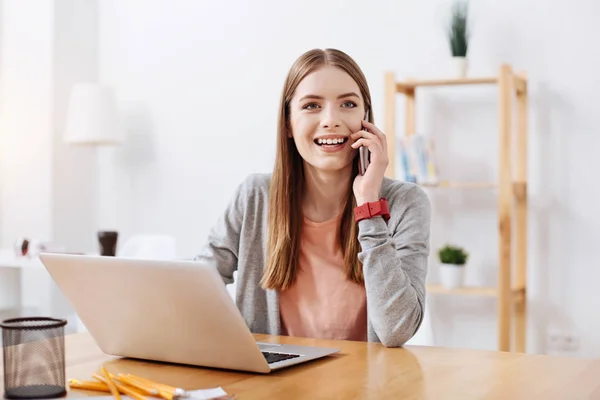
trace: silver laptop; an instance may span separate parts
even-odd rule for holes
[[[256,342],[218,272],[213,268],[191,261],[166,261],[82,255],[41,254],[40,259],[57,285],[72,305],[81,320],[102,351],[111,355],[207,367],[264,373],[337,353],[341,349]]]

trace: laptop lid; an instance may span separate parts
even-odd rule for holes
[[[40,259],[57,285],[67,298],[102,351],[112,355],[219,368],[266,372],[270,370],[243,318],[229,294],[223,281],[215,269],[192,261],[143,260],[126,258],[46,253],[40,255]]]

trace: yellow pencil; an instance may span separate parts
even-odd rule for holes
[[[147,400],[147,397],[146,397],[138,392],[133,388],[129,387],[128,386],[118,382],[115,382],[115,384],[121,392],[134,398],[138,400]]]
[[[137,391],[135,387],[130,387],[125,384],[121,382],[117,381],[114,375],[108,372],[108,379],[106,377],[102,376],[98,374],[93,374],[93,378],[94,377],[99,380],[108,387],[108,380],[109,378],[116,388],[118,392],[128,395],[138,400],[147,400],[147,398],[141,393]]]
[[[117,400],[121,400],[121,395],[120,397],[119,391],[116,386],[109,374],[107,370],[103,365],[101,368],[101,372],[102,372],[105,378],[105,382],[108,386],[111,392],[115,398]]]
[[[91,390],[93,391],[108,392],[110,393],[110,390],[106,384],[102,382],[88,381],[82,381],[75,379],[69,379],[69,386],[74,389]]]
[[[152,396],[156,396],[160,395],[159,390],[156,388],[142,381],[138,380],[134,377],[122,374],[120,374],[115,378],[124,384],[134,387],[142,392],[147,395]]]
[[[158,391],[158,395],[168,400],[173,400],[174,396],[182,390],[175,387],[155,382],[148,379],[137,376],[130,374],[125,374],[124,377],[133,381],[148,388],[154,388]]]

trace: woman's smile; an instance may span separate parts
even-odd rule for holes
[[[318,150],[328,153],[334,152],[338,152],[346,147],[349,139],[347,136],[335,135],[327,135],[318,138],[314,140],[315,145],[320,149]]]

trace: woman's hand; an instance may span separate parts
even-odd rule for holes
[[[364,175],[358,175],[355,179],[353,185],[353,189],[356,200],[359,206],[367,202],[374,202],[379,200],[380,191],[385,172],[389,163],[387,148],[387,142],[385,134],[378,129],[375,125],[363,120],[361,125],[369,131],[361,130],[351,135],[351,139],[356,141],[351,145],[354,149],[358,149],[361,145],[367,147],[370,152],[370,163]]]

